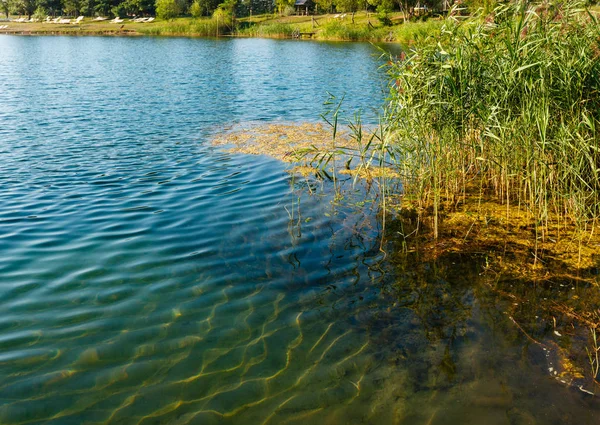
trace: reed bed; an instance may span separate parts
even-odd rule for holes
[[[217,36],[231,33],[231,28],[224,23],[213,18],[191,19],[180,18],[172,21],[160,21],[156,24],[152,26],[142,27],[137,28],[137,31],[145,35],[160,36],[164,35],[191,36]]]
[[[600,215],[600,144],[597,130],[600,118],[600,31],[596,17],[576,1],[536,4],[517,2],[499,6],[486,16],[468,19],[448,18],[437,35],[417,45],[399,60],[389,64],[392,83],[390,105],[385,117],[386,127],[381,143],[393,159],[404,182],[403,193],[405,200],[413,202],[418,211],[432,210],[434,237],[438,236],[440,211],[443,206],[459,205],[469,194],[491,194],[506,206],[507,216],[515,204],[524,209],[534,218],[536,240],[546,239],[550,220],[562,222],[567,227],[592,231]]]
[[[238,35],[244,36],[255,37],[267,37],[290,38],[293,36],[294,32],[298,28],[290,24],[274,22],[274,23],[250,26],[246,28],[240,29],[238,31]]]

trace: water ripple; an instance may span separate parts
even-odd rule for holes
[[[423,294],[411,287],[388,293],[382,277],[378,239],[381,229],[374,209],[332,206],[333,193],[299,191],[283,165],[264,156],[248,157],[218,151],[206,145],[207,136],[216,129],[239,122],[315,120],[322,111],[326,90],[345,96],[347,110],[365,108],[368,117],[383,99],[375,50],[368,44],[312,43],[266,40],[208,40],[133,38],[0,37],[0,159],[0,424],[169,424],[402,423],[433,423],[439,405],[452,412],[467,386],[448,391],[441,373],[445,350],[430,337],[438,330],[425,327]],[[453,345],[465,360],[492,355],[457,338]],[[507,417],[504,411],[474,409],[475,423],[490,423],[489,418]],[[475,373],[468,376],[475,395],[481,382],[495,382]],[[406,308],[388,309],[401,295]],[[584,411],[574,423],[592,423]],[[514,352],[509,364],[523,363]],[[554,418],[575,417],[560,411]],[[434,278],[424,288],[437,287]],[[463,361],[466,371],[474,367]]]

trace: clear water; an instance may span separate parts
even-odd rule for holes
[[[267,424],[300,423],[335,424],[593,424],[599,419],[596,399],[557,382],[547,373],[545,360],[506,319],[500,302],[478,283],[478,264],[451,262],[405,269],[387,262],[379,250],[380,226],[373,203],[359,204],[365,188],[348,189],[346,204],[334,208],[330,192],[318,190],[319,183],[292,178],[283,165],[267,157],[235,155],[216,150],[207,143],[211,135],[235,123],[316,121],[329,91],[344,98],[347,111],[362,108],[371,120],[386,95],[376,49],[367,44],[337,44],[264,40],[209,40],[148,38],[2,37],[0,48],[0,424]]]

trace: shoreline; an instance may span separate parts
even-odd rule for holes
[[[269,35],[228,34],[219,36],[198,34],[180,33],[149,34],[133,30],[126,30],[80,31],[62,31],[16,30],[10,31],[4,30],[0,30],[0,36],[4,35],[13,36],[58,36],[81,37],[95,36],[100,37],[104,36],[117,37],[149,37],[154,38],[158,37],[175,38],[194,38],[217,39],[262,39],[325,42],[367,43],[372,42],[380,44],[400,44],[400,41],[392,41],[381,39],[371,39],[367,38],[361,39],[328,38],[308,37],[292,37],[281,34]]]
[[[53,24],[42,22],[26,22],[0,21],[1,25],[0,35],[41,36],[157,36],[197,38],[248,38],[360,42],[394,43],[411,44],[418,38],[426,37],[434,33],[441,25],[441,21],[434,18],[417,22],[397,23],[390,26],[380,25],[376,17],[366,13],[356,13],[355,22],[339,20],[330,15],[307,16],[271,17],[265,19],[261,17],[243,18],[233,27],[221,24],[210,18],[193,19],[188,17],[171,20],[157,20],[150,23],[142,23],[129,20],[119,24],[108,21],[94,21],[89,18],[76,24]]]

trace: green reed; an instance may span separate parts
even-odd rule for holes
[[[224,23],[212,18],[191,19],[182,18],[171,21],[161,21],[152,26],[137,29],[140,33],[157,36],[166,35],[203,36],[216,36],[230,33],[232,29]]]
[[[385,117],[389,127],[385,139],[394,152],[395,164],[404,178],[404,195],[422,209],[432,206],[434,236],[438,235],[440,206],[443,202],[456,204],[475,188],[481,193],[490,192],[508,206],[517,203],[529,210],[536,223],[536,235],[543,239],[546,235],[550,215],[584,228],[600,216],[600,147],[597,129],[600,118],[600,29],[596,17],[585,10],[578,1],[537,4],[519,2],[498,6],[490,15],[463,19],[448,18],[438,35],[418,44],[401,60],[391,63],[390,74],[393,84],[389,108]]]
[[[291,24],[283,23],[269,23],[271,24],[266,24],[250,26],[246,28],[238,29],[237,35],[256,37],[270,37],[291,38],[297,28]]]

